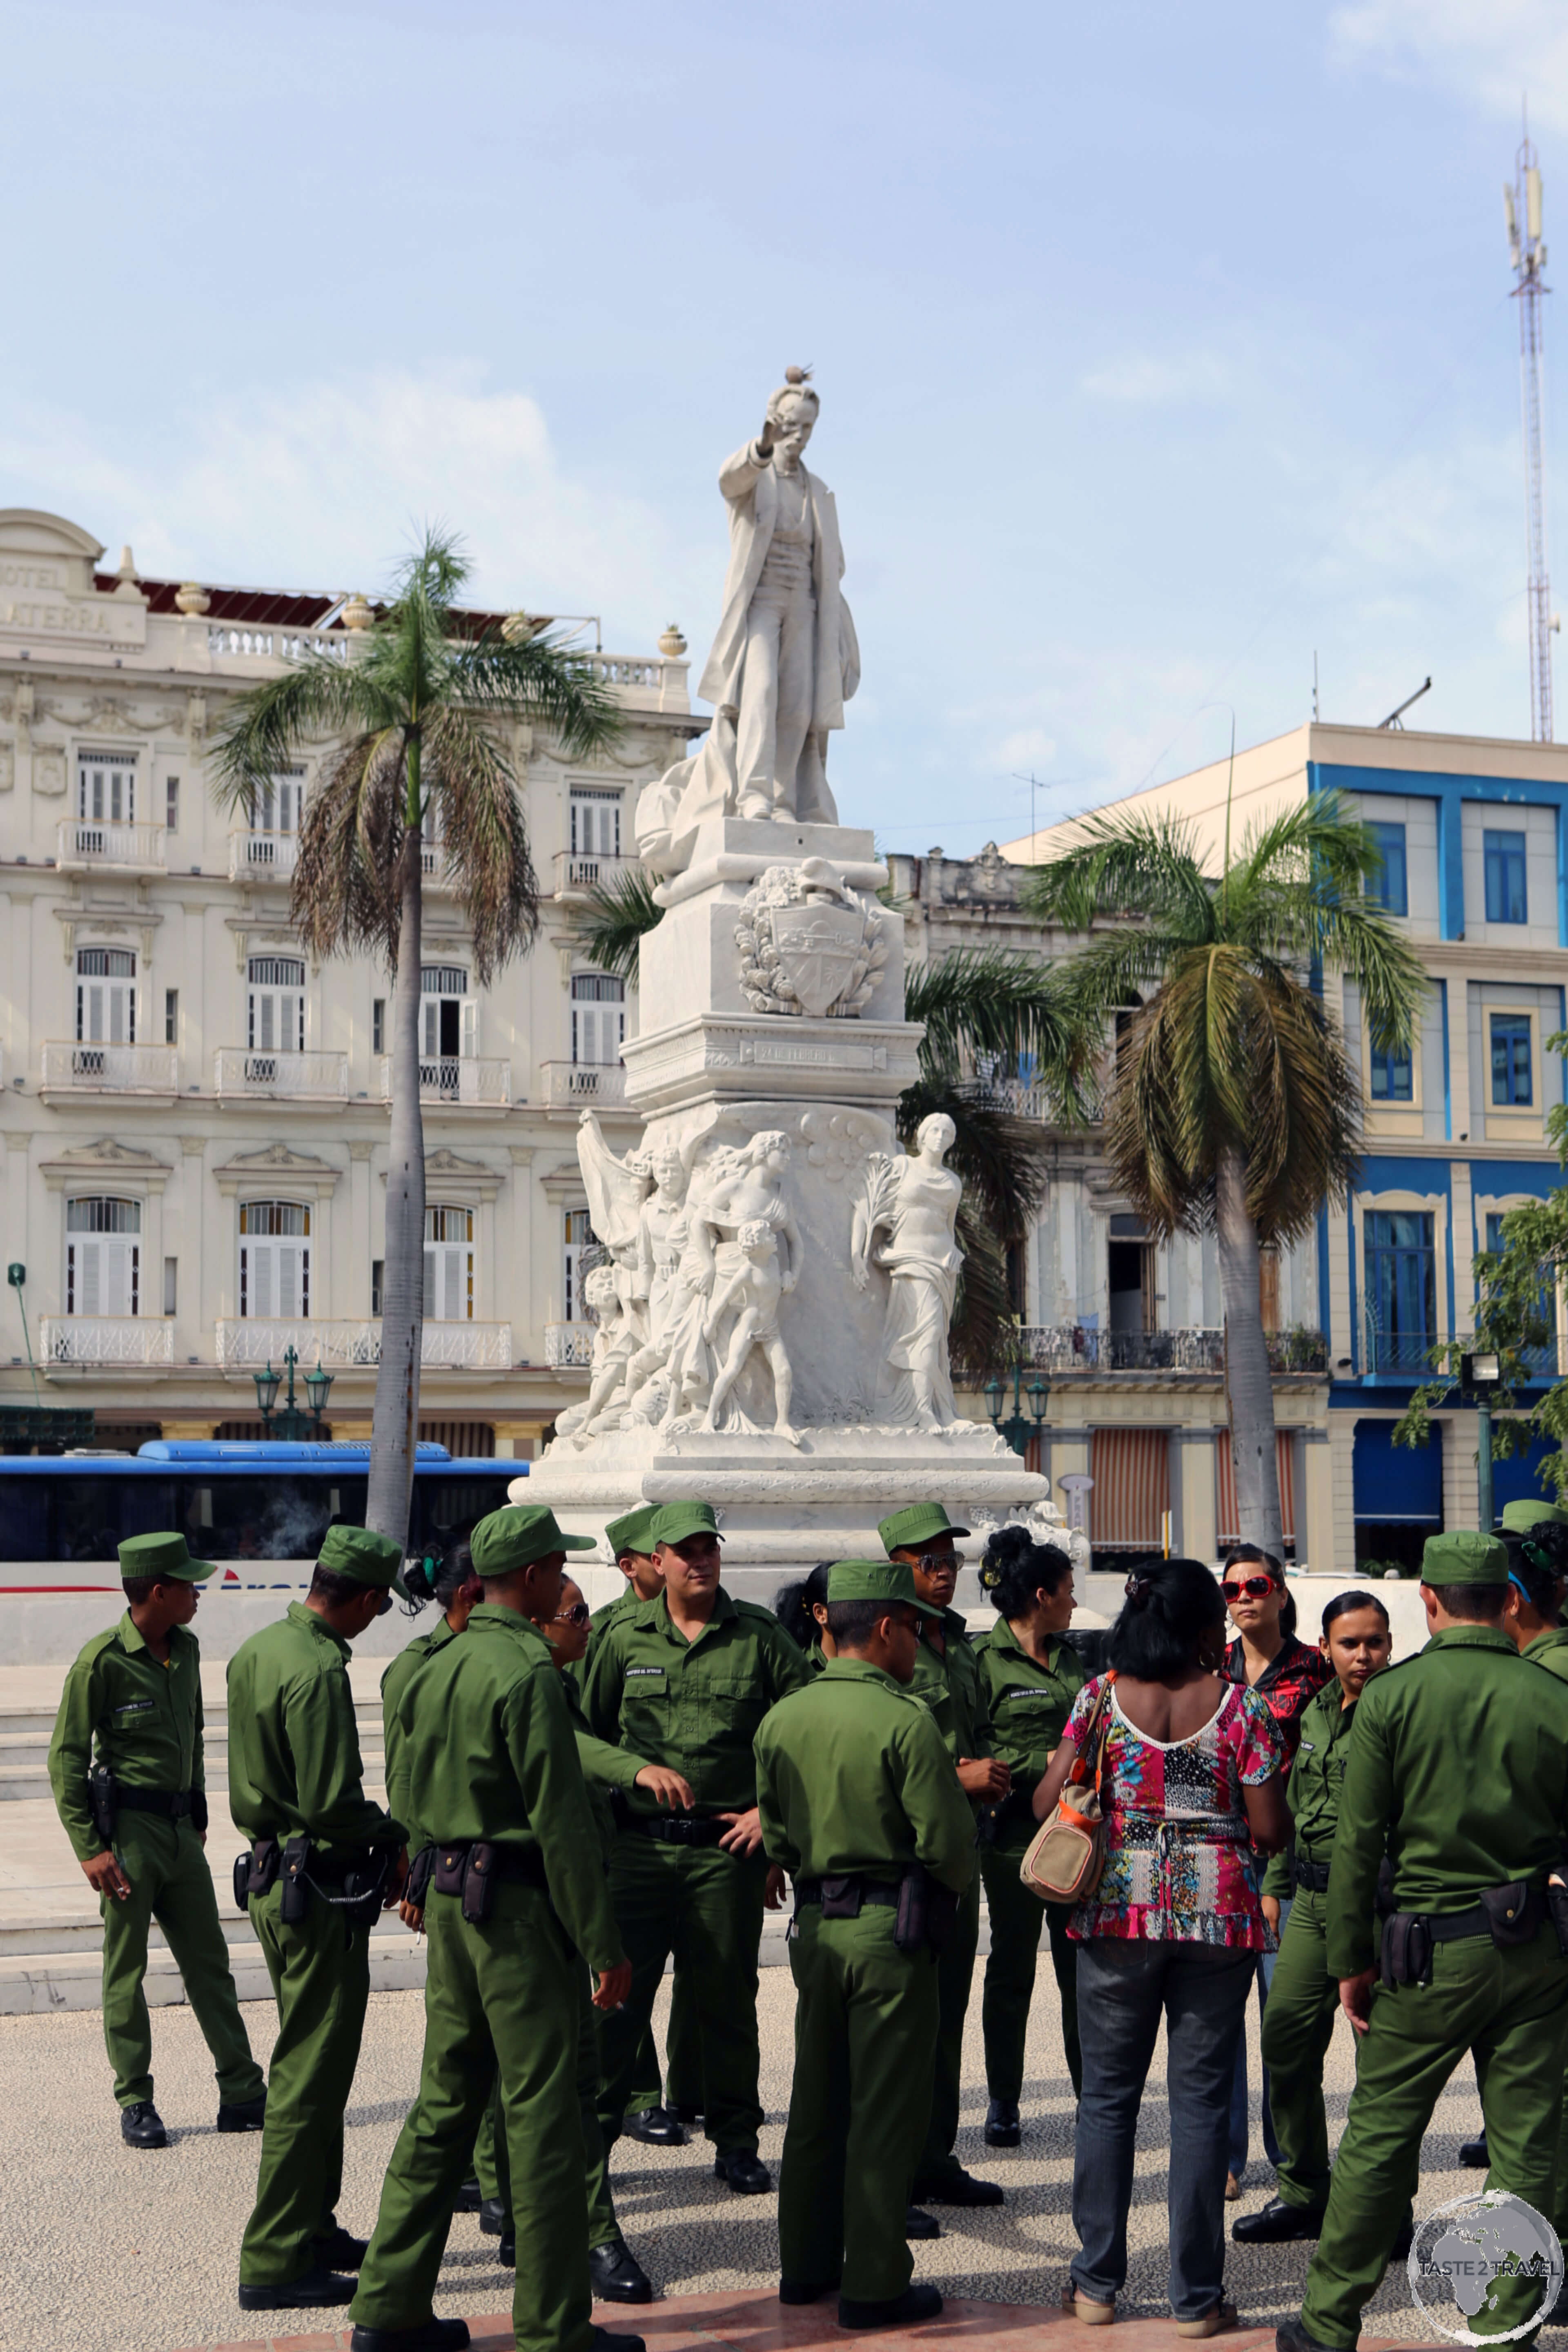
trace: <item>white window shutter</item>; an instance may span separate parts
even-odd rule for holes
[[[425,1251],[423,1271],[423,1316],[429,1319],[437,1319],[437,1253],[428,1246]]]
[[[478,1053],[479,1022],[479,1000],[473,997],[461,999],[460,1052],[463,1058],[474,1058]]]
[[[131,1312],[130,1246],[123,1241],[110,1240],[104,1244],[107,1262],[107,1279],[104,1285],[104,1311],[111,1317],[125,1317]]]
[[[87,1240],[77,1244],[79,1274],[79,1312],[88,1316],[98,1316],[101,1311],[101,1244],[94,1240]]]

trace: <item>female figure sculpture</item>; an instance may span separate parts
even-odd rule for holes
[[[873,1263],[890,1276],[883,1339],[883,1359],[893,1421],[929,1430],[951,1427],[958,1422],[949,1367],[947,1335],[963,1255],[954,1242],[954,1223],[962,1193],[962,1181],[942,1164],[957,1131],[947,1115],[935,1112],[921,1123],[914,1157],[869,1156],[852,1222],[850,1257],[851,1276],[859,1289],[868,1288]],[[874,1247],[879,1232],[887,1234],[883,1247]]]

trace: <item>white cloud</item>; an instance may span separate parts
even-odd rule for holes
[[[1042,727],[1029,727],[1017,730],[1004,736],[996,747],[997,761],[1008,773],[1047,768],[1055,758],[1058,747],[1055,738]]]
[[[1083,376],[1079,388],[1090,396],[1129,405],[1170,405],[1186,403],[1215,403],[1232,398],[1237,389],[1231,371],[1216,353],[1201,352],[1186,354],[1131,354]]]
[[[1568,16],[1550,0],[1352,0],[1332,11],[1330,21],[1331,51],[1342,66],[1377,66],[1405,80],[1434,82],[1479,103],[1485,111],[1518,123],[1521,96],[1528,95],[1531,121],[1559,131],[1568,128]]]

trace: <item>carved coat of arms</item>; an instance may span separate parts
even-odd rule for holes
[[[889,952],[875,905],[847,887],[821,858],[768,867],[743,900],[734,937],[742,957],[740,987],[753,1012],[837,1018],[858,1014],[872,996]]]

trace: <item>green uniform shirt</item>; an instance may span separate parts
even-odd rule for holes
[[[624,1955],[610,1907],[601,1846],[563,1685],[545,1638],[525,1618],[498,1604],[481,1603],[471,1612],[463,1638],[435,1652],[410,1683],[400,1706],[406,1768],[437,1844],[491,1840],[541,1855],[552,1904],[566,1933],[595,1970],[616,1967]]]
[[[747,1811],[757,1802],[753,1742],[759,1727],[773,1703],[808,1680],[805,1657],[769,1610],[729,1596],[719,1588],[711,1618],[689,1643],[670,1621],[666,1595],[640,1605],[605,1629],[590,1656],[584,1699],[588,1726],[596,1737],[635,1752],[638,1761],[660,1764],[681,1772],[691,1785],[700,1811]],[[628,1800],[632,1811],[653,1814],[660,1810],[652,1793],[632,1789]]]
[[[415,1637],[386,1667],[380,1685],[384,1727],[388,1810],[406,1825],[411,1854],[432,1842],[421,1822],[405,1766],[405,1738],[397,1710],[416,1669],[435,1652],[458,1636],[444,1617],[429,1633]]]
[[[848,1873],[894,1881],[916,1860],[957,1894],[967,1889],[974,1870],[975,1844],[973,1811],[953,1777],[952,1760],[925,1706],[885,1672],[857,1658],[838,1657],[768,1714],[756,1736],[757,1798],[767,1855],[795,1876],[812,1879]]]
[[[1521,1654],[1560,1678],[1568,1681],[1568,1627],[1558,1626],[1533,1638]]]
[[[993,1731],[977,1653],[969,1641],[964,1618],[951,1608],[943,1612],[942,1626],[946,1646],[941,1655],[925,1637],[925,1630],[931,1621],[922,1620],[912,1688],[931,1709],[954,1763],[961,1758],[980,1759],[993,1754]]]
[[[102,1853],[105,1845],[92,1822],[87,1790],[93,1750],[124,1787],[178,1791],[205,1790],[199,1643],[184,1626],[171,1628],[167,1666],[155,1659],[127,1612],[115,1626],[87,1643],[68,1674],[48,1753],[48,1775],[57,1809],[79,1861]]]
[[[1349,1740],[1359,1701],[1344,1707],[1342,1688],[1336,1677],[1311,1699],[1301,1718],[1300,1746],[1284,1789],[1293,1824],[1292,1845],[1315,1864],[1329,1865],[1339,1816],[1341,1795],[1350,1752]],[[1260,1891],[1283,1902],[1290,1898],[1290,1857],[1289,1848],[1269,1858]]]
[[[353,1846],[404,1843],[405,1830],[385,1810],[365,1799],[353,1702],[346,1670],[351,1646],[329,1628],[319,1613],[293,1601],[283,1617],[249,1638],[232,1657],[227,1667],[230,1810],[235,1823],[248,1839],[270,1835],[285,1842],[301,1832],[321,1844]]]
[[[1029,1802],[1054,1748],[1059,1744],[1074,1699],[1088,1677],[1076,1650],[1061,1636],[1048,1643],[1048,1662],[1043,1665],[1025,1650],[1008,1620],[1001,1616],[973,1649],[991,1728],[992,1746],[987,1751],[1006,1763],[1012,1775],[1013,1797],[1007,1825],[1035,1831]]]
[[[1347,1978],[1373,1965],[1375,1886],[1385,1842],[1393,1867],[1394,1906],[1400,1910],[1441,1916],[1468,1909],[1485,1888],[1544,1875],[1560,1859],[1568,1815],[1568,1693],[1549,1675],[1530,1669],[1501,1628],[1461,1623],[1437,1631],[1420,1653],[1376,1675],[1358,1702],[1342,1790],[1327,1904],[1327,1962],[1331,1976]]]

